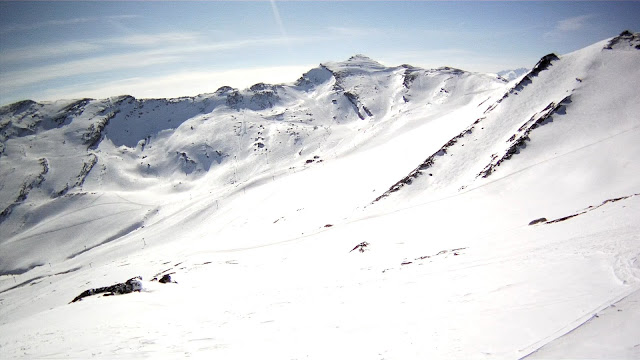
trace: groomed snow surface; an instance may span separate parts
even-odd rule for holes
[[[640,220],[640,55],[638,34],[625,33],[570,54],[546,56],[526,74],[507,83],[502,77],[447,68],[426,70],[406,65],[389,68],[359,54],[343,62],[321,64],[290,85],[257,84],[246,90],[225,88],[193,98],[142,100],[127,97],[47,103],[21,102],[0,109],[0,359],[116,358],[329,359],[640,359]],[[94,295],[69,303],[85,290],[121,283],[141,275],[143,291],[114,296]],[[176,283],[152,281],[168,273]]]

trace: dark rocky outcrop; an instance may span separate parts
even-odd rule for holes
[[[359,103],[359,101],[358,96],[350,92],[344,92],[344,95],[349,101],[353,106],[356,113],[361,120],[365,120],[365,116],[361,113]]]
[[[528,225],[535,225],[535,224],[547,222],[547,219],[544,217],[530,221]]]
[[[243,97],[238,90],[234,90],[228,94],[226,98],[226,102],[227,106],[232,107],[236,107],[243,102]]]
[[[357,250],[361,253],[363,253],[366,251],[369,244],[368,242],[361,242],[361,243],[355,246],[350,252],[354,252],[352,251]]]
[[[272,86],[264,83],[259,83],[252,85],[250,88],[251,91],[257,92],[267,90],[272,90]]]
[[[42,116],[38,111],[41,105],[31,100],[25,100],[1,107],[0,110],[0,154],[1,156],[4,148],[4,142],[8,139],[14,137],[20,137],[34,133],[38,125],[42,120]]]
[[[98,294],[105,293],[105,296],[126,294],[133,292],[140,292],[142,289],[142,278],[139,276],[132,278],[123,283],[119,283],[114,285],[92,289],[86,290],[79,295],[74,298],[70,303],[76,302],[81,300],[86,297]]]
[[[250,99],[250,103],[253,109],[262,110],[273,107],[276,103],[278,99],[277,93],[273,90],[268,89],[264,90],[257,91],[252,95]]]
[[[164,274],[158,281],[158,282],[163,283],[176,283],[176,281],[173,281],[170,274]]]
[[[229,86],[222,86],[213,93],[220,96],[231,92],[235,90],[235,89]]]
[[[24,182],[20,190],[18,195],[15,200],[0,213],[0,224],[9,216],[14,208],[26,200],[30,192],[33,188],[38,186],[45,180],[45,176],[49,171],[49,164],[47,158],[40,158],[39,162],[43,169],[37,174],[33,180]]]
[[[403,74],[403,86],[407,89],[409,89],[415,80],[418,78],[419,74],[419,69],[416,68],[410,65],[404,64],[400,66],[405,69],[405,70]]]
[[[640,195],[640,193],[635,193],[635,194],[604,200],[601,204],[594,206],[590,206],[576,213],[566,216],[561,217],[550,221],[546,221],[546,224],[558,223],[578,216],[594,210],[598,208],[607,204],[623,200]]]
[[[93,149],[97,147],[103,137],[103,132],[109,123],[119,112],[119,110],[115,110],[108,113],[90,125],[82,136],[83,141],[86,146],[87,144],[87,149]]]
[[[640,49],[640,33],[635,33],[635,34],[628,30],[625,30],[619,35],[613,38],[604,46],[603,50],[624,49],[629,49],[627,48],[636,49]]]
[[[0,116],[5,116],[9,114],[15,114],[26,111],[33,106],[38,104],[32,100],[24,100],[20,101],[4,106],[0,107]]]

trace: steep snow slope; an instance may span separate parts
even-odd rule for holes
[[[257,84],[246,90],[222,88],[212,94],[173,100],[137,100],[130,97],[47,104],[20,103],[2,109],[3,152],[0,158],[5,211],[0,231],[0,358],[131,357],[318,358],[531,358],[580,356],[584,340],[606,327],[613,335],[600,338],[591,354],[599,358],[637,356],[638,325],[610,315],[612,303],[635,315],[634,297],[640,287],[639,187],[638,94],[632,88],[640,77],[636,34],[626,34],[564,56],[547,56],[516,85],[491,76],[447,68],[424,70],[405,65],[389,69],[359,54],[342,63],[328,63],[311,70],[293,85]],[[83,290],[114,284],[138,275],[143,277],[144,292],[114,297],[91,297],[68,305]],[[151,278],[170,272],[178,284],[160,284]],[[613,336],[619,324],[632,336]],[[598,313],[608,322],[590,320]]]
[[[640,148],[631,140],[637,136],[640,104],[633,79],[640,77],[640,69],[637,64],[639,54],[634,48],[615,51],[604,48],[609,41],[603,41],[582,50],[561,57],[551,54],[546,56],[519,82],[499,99],[487,106],[481,117],[438,149],[406,177],[391,188],[380,199],[402,189],[396,196],[405,201],[420,202],[431,197],[462,192],[470,188],[477,188],[492,181],[528,171],[535,171],[536,166],[546,167],[546,177],[535,177],[535,182],[526,186],[555,190],[569,198],[581,198],[585,206],[601,199],[632,193],[638,189],[637,183],[629,181],[639,169],[635,160]],[[570,210],[562,208],[563,199],[543,199],[557,202],[556,210],[561,212]],[[409,183],[412,191],[403,191]]]

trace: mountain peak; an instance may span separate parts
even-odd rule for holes
[[[335,73],[351,73],[355,71],[357,73],[361,71],[366,71],[364,72],[383,70],[387,68],[378,62],[372,59],[367,56],[361,54],[357,54],[352,56],[345,61],[337,62],[327,62],[320,65]]]
[[[384,68],[384,66],[378,62],[365,55],[361,54],[356,54],[352,56],[346,61],[344,63],[361,67]]]
[[[367,56],[363,54],[356,54],[352,56],[346,61],[364,61],[375,62],[374,60]]]
[[[640,49],[640,33],[633,33],[629,30],[625,30],[619,35],[611,39],[603,49],[609,50],[618,49],[626,49],[631,48]]]

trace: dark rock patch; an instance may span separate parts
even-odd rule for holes
[[[355,246],[350,252],[354,252],[352,251],[357,250],[361,253],[363,253],[367,250],[368,250],[369,243],[367,242],[361,242],[361,243]]]
[[[558,223],[578,216],[594,210],[609,203],[611,203],[623,200],[640,195],[640,193],[636,193],[631,195],[620,197],[604,200],[601,204],[594,206],[590,206],[576,213],[546,222],[546,224]]]
[[[178,283],[175,281],[173,281],[170,274],[164,274],[158,281],[158,282],[163,283]]]
[[[359,106],[359,101],[358,96],[350,92],[344,92],[344,95],[349,101],[353,106],[355,111],[360,119],[364,121],[365,117],[361,112]]]
[[[26,200],[29,194],[34,187],[38,187],[45,179],[45,175],[49,172],[49,164],[47,158],[42,158],[38,160],[42,168],[41,172],[37,174],[33,180],[24,182],[15,200],[0,213],[0,224],[9,216],[15,207],[19,205]]]
[[[97,121],[91,124],[87,130],[82,136],[85,145],[87,145],[87,149],[94,149],[99,144],[103,137],[103,132],[109,123],[119,112],[119,110],[115,110],[98,119]]]
[[[219,96],[221,96],[229,93],[235,90],[233,88],[229,86],[222,86],[220,87],[213,93]]]
[[[534,225],[539,223],[543,223],[547,221],[548,220],[544,217],[540,218],[530,221],[528,225]]]
[[[236,107],[240,105],[243,101],[243,97],[240,93],[239,91],[235,90],[228,94],[226,98],[226,102],[227,106],[232,107]]]
[[[105,296],[126,294],[133,292],[139,292],[142,290],[142,286],[141,277],[137,276],[137,277],[132,278],[123,283],[119,283],[114,285],[92,289],[86,290],[79,295],[74,298],[70,303],[76,302],[81,300],[85,297],[103,293],[105,294]]]
[[[635,33],[635,34],[628,30],[625,30],[619,35],[611,39],[603,49],[605,50],[624,49],[629,48],[636,49],[640,49],[640,33]]]
[[[403,74],[403,86],[408,89],[409,89],[414,81],[418,78],[419,74],[419,70],[409,65],[404,64],[400,66],[406,69],[405,70]]]

